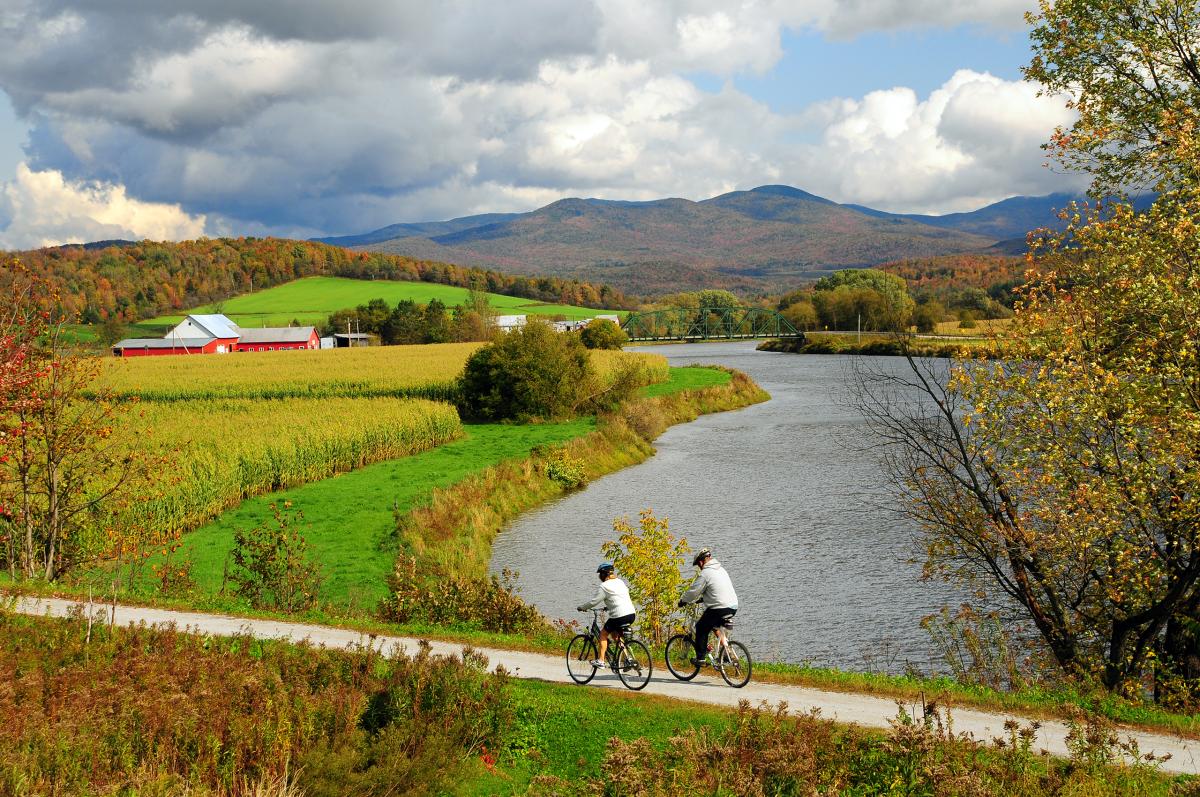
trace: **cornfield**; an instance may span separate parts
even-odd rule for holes
[[[636,365],[640,371],[639,378],[646,384],[655,384],[667,381],[670,377],[668,361],[662,355],[613,350],[594,350],[590,352],[593,365],[602,378],[610,378],[623,366],[631,363]]]
[[[316,401],[301,399],[267,400],[230,399],[138,404],[126,415],[117,433],[131,451],[163,458],[165,464],[155,481],[155,493],[130,507],[120,525],[153,529],[162,535],[190,530],[248,497],[318,480],[375,462],[422,452],[460,436],[463,430],[456,410],[451,405],[423,400],[386,398],[339,399]]]
[[[269,399],[349,397],[400,397],[453,400],[455,380],[478,343],[459,343],[328,350],[181,356],[106,358],[99,386],[111,389],[117,396],[136,396],[146,401],[165,402],[204,399]]]

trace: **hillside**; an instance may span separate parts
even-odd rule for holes
[[[386,254],[357,252],[320,243],[268,238],[220,238],[173,243],[148,241],[94,248],[75,245],[12,253],[13,258],[48,281],[63,298],[66,308],[90,325],[115,317],[127,322],[176,314],[307,277],[324,276],[363,280],[388,280],[482,290],[520,299],[520,304],[545,303],[608,309],[626,308],[631,304],[621,293],[607,286],[554,277],[528,277]],[[322,311],[327,304],[314,305],[310,296],[297,305],[285,305],[246,312]],[[7,274],[0,272],[0,290]],[[366,289],[367,299],[377,296]]]
[[[242,327],[269,326],[284,326],[295,320],[303,324],[323,324],[332,312],[365,304],[374,299],[383,299],[390,307],[405,299],[425,304],[436,298],[449,307],[466,302],[469,290],[458,286],[409,281],[369,280],[317,276],[308,277],[264,290],[237,296],[224,301],[187,309],[190,313],[223,313]],[[590,318],[606,311],[489,293],[489,304],[502,314],[562,315],[572,319]],[[173,325],[183,319],[183,313],[158,316],[140,325]]]
[[[1027,230],[1056,223],[1055,211],[1075,198],[1066,194],[1011,198],[969,213],[934,216],[889,213],[855,205],[842,205],[790,186],[770,185],[695,202],[677,198],[638,202],[567,198],[528,213],[468,216],[445,222],[394,225],[364,235],[322,239],[329,243],[502,271],[529,270],[577,278],[600,279],[628,290],[650,293],[698,287],[722,287],[746,291],[779,288],[811,279],[828,270],[982,252],[1002,241],[1022,241]]]

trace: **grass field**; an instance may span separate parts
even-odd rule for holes
[[[304,514],[303,532],[312,548],[312,557],[321,564],[325,579],[321,600],[350,610],[370,610],[386,593],[386,578],[395,563],[396,547],[392,538],[397,513],[405,513],[434,489],[450,485],[503,460],[526,457],[534,446],[561,443],[594,430],[594,420],[584,419],[561,424],[507,425],[469,425],[464,438],[416,455],[378,463],[331,478],[247,500],[184,538],[183,553],[193,564],[193,576],[202,592],[214,595],[221,591],[226,558],[233,545],[234,530],[251,528],[271,519],[270,503],[287,502]]]
[[[525,458],[535,446],[559,444],[586,435],[596,428],[594,419],[588,418],[565,423],[520,425],[502,424],[465,425],[463,438],[411,456],[381,462],[288,489],[248,498],[184,537],[181,552],[193,564],[193,576],[202,594],[215,601],[214,605],[230,609],[243,608],[233,598],[220,598],[226,559],[232,547],[234,531],[266,522],[271,518],[270,503],[291,502],[294,509],[304,513],[304,532],[326,576],[321,600],[352,612],[371,609],[386,593],[385,579],[395,563],[396,548],[393,538],[397,514],[407,512],[438,488],[447,487],[504,460]],[[729,374],[704,368],[671,368],[668,381],[641,389],[660,395],[729,381]],[[654,362],[662,358],[652,355],[641,355]]]
[[[286,325],[295,319],[305,324],[323,324],[332,312],[368,303],[371,299],[380,298],[392,306],[405,299],[424,304],[436,298],[450,307],[466,302],[468,289],[434,283],[378,280],[359,280],[336,277],[309,277],[260,291],[235,297],[222,302],[191,309],[191,313],[223,313],[239,325],[247,327]],[[524,298],[488,293],[491,307],[504,314],[562,315],[571,319],[590,318],[600,314],[625,313],[564,305],[543,303]],[[142,328],[163,327],[177,323],[183,318],[183,314],[162,316],[142,322]]]

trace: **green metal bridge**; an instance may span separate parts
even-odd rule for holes
[[[631,341],[689,341],[803,337],[803,333],[777,311],[758,308],[717,308],[677,308],[630,314],[621,325]]]

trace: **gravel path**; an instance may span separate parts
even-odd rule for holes
[[[740,691],[731,688],[708,670],[690,683],[677,682],[668,672],[656,670],[645,691],[678,699],[734,707],[740,700],[784,702],[793,710],[804,712],[817,707],[823,717],[874,728],[886,728],[897,713],[896,700],[866,695],[828,691],[789,685],[752,682]],[[356,631],[316,625],[130,606],[116,605],[115,622],[121,625],[173,625],[199,633],[225,635],[247,632],[257,638],[302,641],[335,648],[369,644],[385,649],[416,650],[418,639],[386,636],[371,637]],[[510,650],[479,648],[493,666],[501,665],[515,677],[555,682],[570,682],[562,657]],[[1135,739],[1141,751],[1172,756],[1161,768],[1170,773],[1200,774],[1200,741],[1128,729],[1121,736]],[[982,741],[1005,735],[1003,725],[1008,718],[1024,721],[1020,716],[960,708],[952,711],[955,732],[965,732]],[[63,616],[80,603],[63,599],[19,598],[15,610],[25,614]],[[1056,755],[1066,755],[1065,739],[1068,729],[1062,722],[1044,721],[1037,737],[1037,747]],[[589,685],[601,688],[625,689],[616,676],[601,670]],[[456,655],[462,650],[462,644],[432,641],[434,653]],[[93,611],[106,613],[110,607],[96,603]],[[909,705],[908,712],[920,715],[920,707]]]

